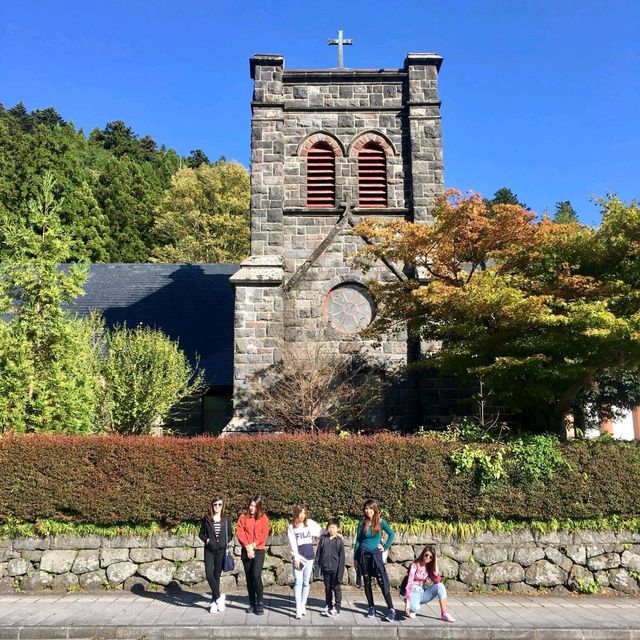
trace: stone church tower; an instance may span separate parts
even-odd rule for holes
[[[286,70],[281,55],[256,55],[249,61],[253,82],[251,157],[251,255],[231,279],[235,292],[234,398],[235,416],[226,431],[251,430],[261,417],[248,415],[241,396],[254,374],[274,363],[281,341],[322,341],[341,354],[363,349],[382,371],[400,370],[418,353],[405,334],[392,336],[378,345],[364,342],[357,333],[375,317],[375,306],[367,291],[368,279],[388,280],[406,277],[394,265],[380,263],[364,276],[348,262],[363,240],[351,234],[351,228],[367,215],[429,224],[435,196],[443,192],[443,171],[438,74],[442,60],[437,54],[409,53],[401,69],[362,69]],[[414,427],[439,408],[420,406],[421,392],[411,375],[385,401],[380,414],[381,423]]]

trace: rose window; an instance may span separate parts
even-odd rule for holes
[[[356,284],[344,284],[333,289],[326,295],[323,307],[323,315],[326,322],[335,329],[343,333],[355,333],[367,327],[373,320],[375,313],[375,308],[373,300],[364,287]]]

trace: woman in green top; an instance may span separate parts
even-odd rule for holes
[[[393,542],[395,535],[388,523],[380,517],[380,511],[378,503],[373,500],[367,500],[364,505],[364,518],[359,522],[354,549],[355,558],[363,578],[364,588],[368,606],[366,617],[376,617],[372,588],[372,578],[375,577],[381,590],[388,608],[386,619],[393,622],[396,616],[390,593],[390,585],[383,558],[383,551],[387,551]],[[386,533],[386,541],[382,543],[382,532]]]

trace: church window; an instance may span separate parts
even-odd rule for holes
[[[323,311],[324,320],[333,328],[340,332],[349,334],[356,333],[367,327],[372,321],[375,315],[375,303],[366,288],[356,283],[347,283],[338,286],[329,291],[324,300]]]
[[[367,142],[358,153],[358,198],[360,207],[387,207],[387,201],[386,154],[381,145],[376,142]]]
[[[307,151],[307,206],[311,208],[333,208],[335,204],[335,154],[331,146],[325,142],[317,142]]]

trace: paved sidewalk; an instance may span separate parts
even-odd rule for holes
[[[377,619],[364,618],[366,609],[362,592],[347,592],[340,617],[332,619],[320,615],[324,603],[319,594],[311,593],[307,616],[301,620],[293,618],[293,597],[287,593],[268,593],[265,597],[265,615],[260,617],[247,612],[247,597],[240,595],[230,595],[225,613],[209,614],[207,596],[179,591],[169,593],[129,592],[57,594],[0,594],[0,640],[30,640],[95,638],[153,640],[234,638],[240,640],[255,638],[324,638],[328,640],[359,639],[430,639],[555,640],[640,639],[640,599],[620,597],[570,597],[506,595],[459,595],[449,597],[449,609],[457,621],[451,625],[440,621],[437,602],[422,607],[416,619],[410,620],[399,613],[397,622],[389,623],[382,619],[385,608],[379,608]],[[397,611],[402,612],[402,602],[397,598]]]

